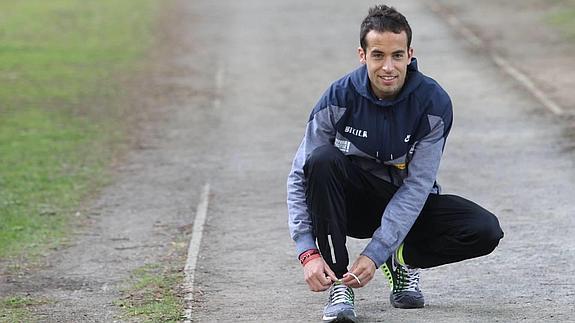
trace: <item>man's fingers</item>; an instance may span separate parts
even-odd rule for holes
[[[321,291],[322,285],[315,277],[310,277],[309,281],[308,279],[308,284],[311,290],[316,292]]]
[[[318,275],[318,282],[323,286],[330,286],[332,282],[330,278],[325,276],[325,275],[326,274],[322,273]]]
[[[323,291],[328,289],[336,279],[332,278],[331,276],[336,277],[333,273],[329,276],[325,276],[326,273],[320,273],[314,276],[315,280],[314,280],[317,291]]]
[[[357,281],[350,275],[348,274],[350,273],[347,273],[343,275],[342,282],[347,285],[353,283],[355,281]]]
[[[343,276],[342,282],[346,285],[353,288],[357,288],[364,287],[369,282],[373,279],[373,276],[369,270],[364,270],[366,271],[357,272],[359,271],[353,272],[350,271]]]
[[[356,275],[350,272],[349,272],[345,274],[343,279],[342,282],[346,285],[353,288],[359,288],[364,286],[364,281],[360,279],[358,275]]]
[[[322,282],[316,281],[314,286],[312,290],[318,292],[328,290],[331,285],[331,283],[325,284],[320,283]]]
[[[327,277],[326,277],[324,273],[318,273],[309,277],[306,281],[307,282],[310,289],[310,290],[318,292],[320,291],[324,291],[330,287],[332,283],[331,279]]]
[[[347,279],[348,280],[342,280],[343,284],[350,287],[355,288],[360,288],[364,286],[362,281],[362,284],[359,284],[356,279],[351,278],[351,280]]]
[[[364,256],[360,256],[353,264],[348,272],[344,276],[343,280],[342,280],[345,285],[356,288],[363,287],[373,278],[375,270],[375,265],[372,260]]]
[[[349,272],[345,275],[353,277],[353,280],[354,278],[357,282],[357,283],[361,285],[361,281],[359,277],[358,276],[360,275],[357,275],[352,272]]]
[[[323,291],[329,289],[333,283],[338,280],[336,275],[322,258],[318,258],[310,261],[304,268],[304,272],[305,280],[309,287],[313,291]]]
[[[357,259],[352,265],[350,269],[349,268],[349,272],[356,272],[357,270],[357,265],[358,267],[357,261]]]
[[[335,274],[326,263],[325,270],[325,271],[328,276],[331,280],[331,282],[334,282],[338,280]]]

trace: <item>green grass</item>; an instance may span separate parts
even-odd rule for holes
[[[559,29],[567,38],[571,40],[575,39],[575,1],[571,0],[567,1],[561,1],[559,6],[554,12],[550,14],[545,18],[546,22]]]
[[[183,273],[181,269],[182,259],[179,257],[157,264],[149,264],[138,269],[133,272],[131,281],[129,282],[130,286],[123,291],[123,297],[118,301],[114,303],[122,309],[124,318],[136,319],[139,322],[177,322],[181,321],[184,308],[184,302],[180,291],[183,280]]]
[[[32,319],[30,311],[31,307],[44,304],[48,302],[45,300],[35,300],[28,297],[14,296],[16,297],[8,297],[0,300],[0,322],[12,323],[17,322],[35,322],[36,320]]]
[[[100,0],[96,1],[76,0],[0,0],[0,258],[13,256],[23,253],[38,252],[66,235],[68,223],[83,199],[106,182],[105,169],[123,141],[127,125],[124,121],[126,114],[138,113],[122,105],[122,77],[137,70],[153,40],[153,28],[159,0]]]
[[[21,242],[25,242],[27,246],[32,248],[64,235],[70,212],[90,189],[104,182],[100,176],[105,162],[101,156],[90,156],[89,148],[98,139],[98,130],[94,125],[88,124],[81,125],[77,119],[70,123],[70,118],[64,115],[40,109],[30,109],[8,115],[0,121],[0,188],[0,255],[9,255],[21,249]]]

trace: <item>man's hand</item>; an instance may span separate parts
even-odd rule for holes
[[[330,288],[331,284],[337,279],[333,271],[329,267],[322,257],[318,257],[318,258],[311,260],[305,264],[304,269],[304,274],[305,280],[311,290],[317,292],[324,291]]]
[[[354,288],[358,288],[366,286],[369,281],[373,278],[376,268],[375,263],[369,258],[365,256],[360,255],[354,263],[348,273],[344,274],[342,281],[345,285]]]

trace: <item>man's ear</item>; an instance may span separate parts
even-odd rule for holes
[[[366,62],[366,54],[362,47],[358,47],[357,51],[358,51],[359,60],[361,64],[365,64]]]
[[[410,62],[414,54],[414,50],[411,46],[408,50],[408,58]]]

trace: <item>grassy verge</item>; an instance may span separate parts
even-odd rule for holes
[[[121,76],[134,72],[153,39],[152,31],[158,0],[100,0],[96,1],[62,0],[41,1],[35,0],[0,0],[0,117],[0,258],[18,255],[39,253],[66,235],[68,223],[84,197],[106,182],[105,169],[124,138],[126,128],[125,115],[137,113],[122,104],[123,93]]]
[[[182,316],[184,309],[184,302],[181,293],[181,288],[183,281],[183,276],[182,265],[185,261],[185,243],[177,243],[173,254],[160,263],[156,264],[148,264],[134,271],[131,276],[131,281],[127,283],[130,286],[123,290],[123,297],[115,304],[123,309],[123,315],[125,319],[135,320],[139,322],[178,322],[182,320]]]
[[[575,39],[575,0],[570,0],[566,1],[565,0],[561,1],[554,1],[559,3],[559,8],[545,18],[546,22],[559,29],[567,38],[571,40]]]
[[[26,297],[9,297],[4,299],[0,300],[0,306],[3,308],[0,311],[0,322],[11,322],[9,323],[18,322],[35,322],[31,318],[30,312],[30,308],[39,305],[46,304],[48,301],[42,301],[36,300]]]

